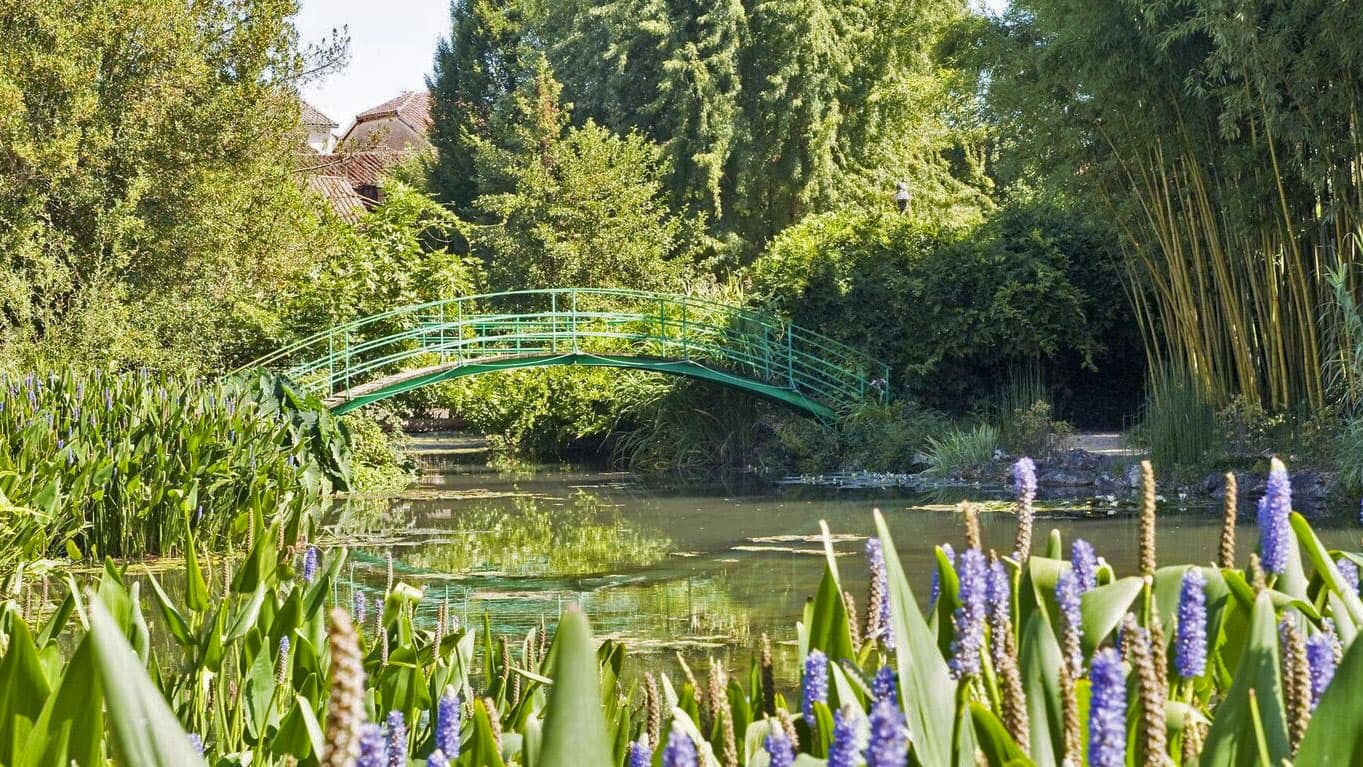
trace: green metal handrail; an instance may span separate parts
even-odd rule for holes
[[[487,370],[560,364],[601,365],[659,370],[718,381],[787,402],[826,418],[869,400],[884,401],[888,395],[889,367],[842,343],[759,312],[690,296],[615,289],[559,288],[474,295],[400,307],[329,328],[259,358],[233,372],[256,368],[275,369],[340,412],[429,383]]]

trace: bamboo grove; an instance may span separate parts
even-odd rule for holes
[[[827,567],[793,634],[802,662],[799,688],[777,686],[765,635],[746,674],[712,663],[707,673],[625,675],[626,647],[611,640],[596,646],[584,616],[574,608],[561,615],[552,642],[540,627],[517,639],[459,623],[444,605],[423,605],[423,592],[389,574],[381,591],[358,587],[344,548],[309,543],[314,527],[287,511],[270,520],[253,510],[245,556],[213,558],[189,537],[176,576],[107,563],[100,572],[67,575],[55,583],[12,574],[0,618],[0,762],[7,765],[86,764],[427,765],[478,767],[581,765],[708,767],[944,765],[1332,765],[1354,763],[1363,748],[1363,708],[1354,691],[1363,680],[1363,607],[1358,588],[1359,553],[1328,551],[1291,504],[1291,480],[1276,459],[1258,509],[1259,545],[1255,552],[1236,551],[1237,506],[1231,488],[1220,545],[1201,563],[1160,564],[1154,546],[1157,519],[1153,472],[1145,465],[1139,571],[1117,574],[1086,541],[1033,540],[1035,487],[1030,460],[1017,463],[1016,548],[1007,554],[982,551],[976,508],[963,503],[964,541],[937,547],[931,592],[916,596],[880,512],[866,546],[871,585],[862,621],[854,597],[844,591],[826,527]]]
[[[1355,7],[1326,2],[1229,4],[1216,2],[1076,3],[1059,0],[1020,0],[992,25],[987,99],[1017,162],[1044,177],[1042,184],[1091,190],[1123,232],[1127,286],[1153,361],[1185,371],[1222,405],[1237,397],[1273,410],[1324,407],[1358,376],[1348,361],[1358,340],[1348,325],[1353,306],[1340,301],[1330,279],[1337,274],[1345,296],[1358,295],[1358,240],[1363,188],[1359,113],[1363,63],[1354,41],[1363,18]]]

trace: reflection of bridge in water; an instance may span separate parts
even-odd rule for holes
[[[865,401],[884,401],[888,392],[888,367],[849,346],[762,313],[692,297],[627,290],[564,288],[476,295],[402,307],[333,327],[276,351],[244,367],[275,369],[340,413],[444,380],[493,371],[553,366],[576,365],[646,370],[706,380],[763,396],[827,420]]]

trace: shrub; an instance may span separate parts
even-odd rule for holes
[[[957,475],[979,469],[992,461],[999,446],[999,433],[996,427],[986,424],[980,424],[969,430],[954,427],[940,437],[929,437],[926,454],[928,473],[937,476]]]

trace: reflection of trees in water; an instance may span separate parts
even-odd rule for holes
[[[520,496],[422,503],[386,500],[379,507],[362,500],[345,509],[338,518],[337,531],[374,533],[401,538],[432,539],[401,552],[399,556],[409,566],[455,574],[490,571],[511,576],[577,576],[650,566],[666,558],[673,543],[669,538],[642,530],[608,501],[590,493],[578,492],[564,499]]]

